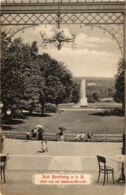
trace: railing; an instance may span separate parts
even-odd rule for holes
[[[106,3],[110,2],[108,3],[119,2],[125,2],[125,0],[2,0],[2,3],[30,3],[28,4],[33,3],[95,3],[108,2]]]
[[[92,139],[89,139],[85,136],[83,140],[82,139],[78,140],[76,139],[77,135],[78,134],[64,134],[64,141],[76,141],[83,142],[81,141],[86,142],[122,142],[122,134],[94,134]],[[26,139],[26,132],[22,132],[10,131],[3,131],[3,135],[7,138],[16,139]],[[55,133],[45,133],[44,135],[45,139],[47,139],[49,141],[58,141],[59,136]],[[32,139],[35,140],[37,139]]]

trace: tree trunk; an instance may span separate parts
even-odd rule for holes
[[[58,105],[60,104],[57,103],[55,104],[58,111]]]
[[[29,115],[32,115],[33,110],[31,109],[29,109]]]
[[[41,104],[41,115],[44,116],[44,108],[45,104]]]
[[[124,113],[126,108],[124,107],[126,107],[125,102],[126,101],[122,101],[122,109]]]

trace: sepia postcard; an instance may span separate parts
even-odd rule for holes
[[[1,61],[0,116],[0,195],[66,195],[70,194],[77,195],[125,195],[126,147],[126,133],[125,129],[126,115],[125,79],[126,57],[126,7],[125,0],[1,0]]]

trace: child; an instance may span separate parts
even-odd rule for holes
[[[94,136],[92,132],[90,130],[87,135],[87,137],[89,140],[93,140],[93,136]]]
[[[47,140],[42,140],[41,143],[42,149],[41,147],[42,151],[43,152],[48,152],[47,144]]]
[[[30,132],[26,132],[26,141],[29,141],[30,139]]]

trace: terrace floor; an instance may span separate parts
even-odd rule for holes
[[[121,143],[96,143],[58,142],[48,142],[48,152],[41,153],[41,146],[40,141],[27,141],[22,140],[6,139],[4,145],[4,153],[9,153],[9,158],[7,162],[7,168],[6,177],[7,181],[6,184],[1,183],[2,190],[3,194],[12,195],[33,195],[31,194],[40,195],[40,194],[47,195],[64,195],[72,193],[74,195],[107,195],[124,195],[125,191],[125,185],[120,183],[113,184],[110,175],[108,183],[105,184],[105,186],[102,185],[103,177],[97,185],[97,180],[98,168],[96,156],[97,154],[106,156],[108,164],[114,167],[115,171],[115,180],[117,179],[120,173],[121,166],[120,163],[115,162],[109,159],[114,155],[117,155],[121,153]],[[72,185],[50,185],[36,185],[32,183],[32,178],[35,174],[62,174],[60,175],[69,174],[88,174],[91,178],[89,185],[78,185],[80,184]]]

